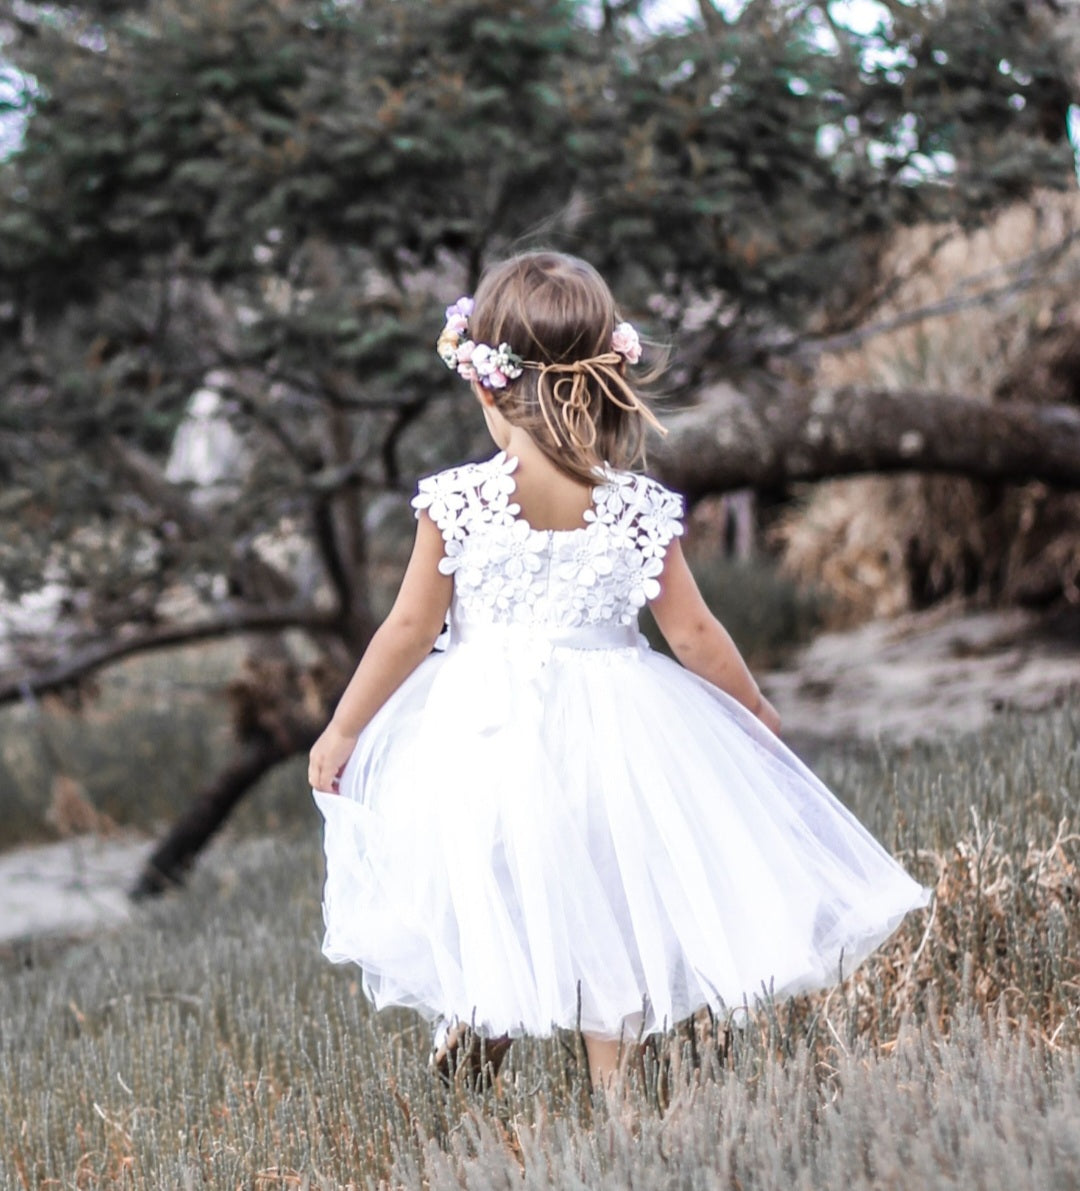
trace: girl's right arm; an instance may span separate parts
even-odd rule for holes
[[[665,639],[678,659],[686,668],[720,688],[744,705],[772,731],[779,734],[780,716],[762,693],[728,633],[709,610],[690,571],[678,541],[673,540],[667,550],[661,580],[661,594],[650,603],[650,609]]]
[[[309,783],[317,790],[332,790],[364,727],[392,694],[430,652],[444,625],[453,587],[453,579],[437,571],[445,549],[442,534],[425,512],[419,518],[414,548],[393,607],[370,642],[329,723],[309,754]]]

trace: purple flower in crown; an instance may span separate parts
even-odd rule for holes
[[[454,303],[446,308],[446,318],[448,322],[455,317],[461,317],[467,321],[472,314],[474,307],[474,302],[472,298],[467,296],[463,296]]]

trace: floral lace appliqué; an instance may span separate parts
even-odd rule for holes
[[[518,461],[502,452],[486,462],[453,468],[422,480],[412,503],[418,517],[425,511],[442,533],[446,547],[438,569],[455,580],[453,617],[463,623],[525,623],[563,627],[593,624],[634,624],[641,607],[659,594],[664,555],[672,539],[683,532],[681,498],[648,477],[607,469],[592,494],[592,506],[585,514],[583,527],[572,530],[535,530],[520,515],[513,474]]]

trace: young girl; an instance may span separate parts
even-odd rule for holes
[[[311,751],[309,777],[326,826],[325,955],[362,966],[365,992],[376,1006],[402,1005],[454,1026],[438,1056],[444,1066],[482,1038],[494,1060],[512,1036],[581,1026],[594,1084],[611,1078],[623,1040],[672,1026],[701,1008],[751,1004],[766,991],[780,997],[829,984],[854,967],[928,896],[775,736],[780,722],[725,631],[705,606],[680,549],[682,501],[656,481],[627,471],[653,418],[633,386],[641,346],[597,272],[574,257],[541,252],[515,257],[487,270],[474,297],[450,307],[438,352],[472,387],[498,451],[490,460],[440,472],[418,484],[416,543],[393,610],[374,636],[324,733]],[[638,612],[646,603],[680,664],[652,652],[637,630]],[[449,645],[431,652],[449,614]]]

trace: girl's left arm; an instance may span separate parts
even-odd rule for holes
[[[668,549],[661,578],[661,594],[649,603],[654,619],[678,660],[687,668],[726,692],[742,704],[774,733],[779,735],[780,725],[779,715],[762,693],[730,636],[708,608],[690,571],[677,538]]]
[[[425,512],[419,518],[415,544],[394,605],[379,629],[375,632],[328,725],[309,753],[309,782],[316,790],[336,790],[337,780],[356,743],[359,734],[396,689],[429,653],[444,625],[453,587],[452,578],[437,571],[444,545],[440,531]]]

